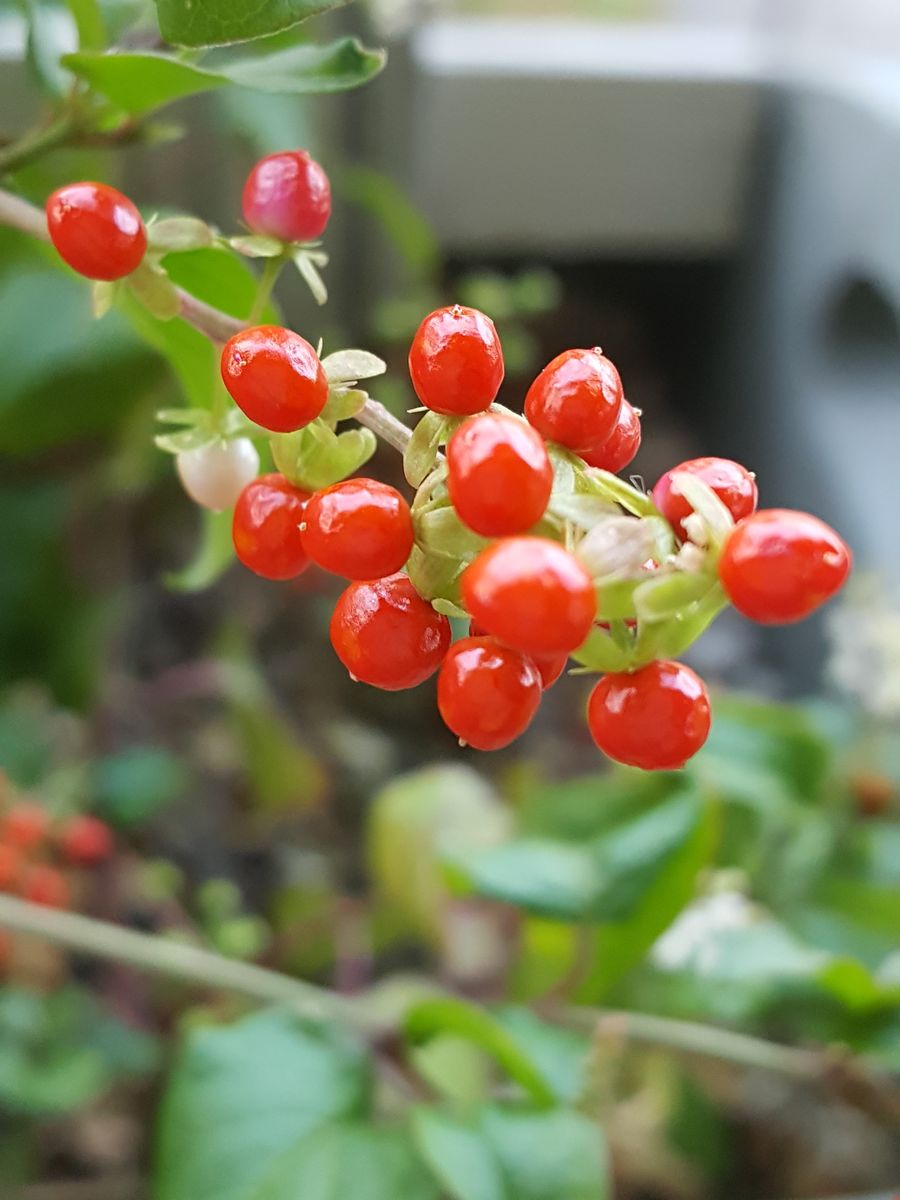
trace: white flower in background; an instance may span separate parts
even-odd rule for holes
[[[759,911],[747,897],[733,886],[733,877],[725,878],[731,873],[722,873],[720,880],[723,890],[714,890],[690,904],[656,942],[650,952],[651,961],[659,968],[670,971],[690,967],[701,973],[715,971],[716,963],[712,960],[720,951],[714,934],[748,927],[759,921]]]
[[[831,647],[829,674],[838,687],[857,698],[868,713],[891,721],[900,718],[900,609],[892,605],[884,589],[875,578],[863,578],[855,581],[847,593],[845,600],[829,612],[828,630]]]

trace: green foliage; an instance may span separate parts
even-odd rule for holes
[[[91,781],[93,805],[99,815],[116,827],[128,828],[140,825],[160,810],[184,795],[187,789],[187,778],[184,766],[170,752],[150,746],[133,746],[114,755],[98,760],[94,766]]]
[[[267,92],[295,95],[346,90],[366,82],[381,70],[385,60],[382,53],[365,49],[356,38],[346,37],[324,45],[303,43],[269,53],[243,53],[211,65],[200,65],[159,53],[135,52],[108,54],[83,51],[63,56],[65,66],[126,112],[135,115],[149,113],[174,101],[234,84]]]
[[[120,1023],[110,1013],[102,1011],[89,992],[72,984],[46,997],[14,986],[0,990],[0,1103],[10,1113],[53,1114],[79,1110],[104,1093],[114,1081],[124,1076],[145,1074],[157,1067],[158,1049],[155,1040]]]
[[[468,1119],[436,1110],[420,1109],[414,1114],[414,1128],[418,1146],[447,1194],[457,1200],[604,1200],[610,1194],[601,1131],[590,1119],[576,1112],[559,1109],[542,1112],[492,1104]]]
[[[285,30],[312,16],[336,7],[334,0],[262,0],[252,5],[235,5],[232,0],[205,0],[201,5],[188,0],[155,0],[161,32],[166,40],[177,45],[200,47],[253,40]]]

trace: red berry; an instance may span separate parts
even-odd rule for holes
[[[618,762],[647,770],[673,770],[681,767],[705,743],[710,727],[710,702],[704,683],[690,668],[678,662],[656,661],[632,673],[607,674],[597,683],[589,698],[587,716],[590,732],[597,746],[610,758]]]
[[[63,856],[71,863],[78,866],[92,867],[109,857],[113,849],[113,840],[111,832],[106,823],[92,816],[82,815],[73,818],[65,824],[60,833],[60,845]]]
[[[554,358],[535,379],[528,391],[525,402],[525,414],[528,420],[546,439],[559,443],[580,453],[600,446],[614,431],[623,398],[621,379],[613,363],[597,349],[571,349]]]
[[[533,428],[518,418],[498,413],[485,413],[468,419],[454,434],[447,445],[448,484],[451,501],[462,521],[474,531],[486,537],[499,537],[526,532],[541,519],[549,501],[553,480],[553,470],[542,438]]]
[[[631,463],[640,448],[641,440],[641,423],[637,412],[628,401],[623,399],[613,431],[605,441],[595,448],[581,451],[581,456],[589,466],[616,473],[622,470]]]
[[[8,892],[14,889],[21,873],[23,862],[21,850],[16,846],[3,843],[0,847],[0,892]]]
[[[278,326],[256,326],[244,330],[230,338],[223,348],[221,359],[221,374],[229,394],[249,419],[264,428],[276,432],[290,432],[302,428],[319,416],[328,398],[328,381],[323,367],[313,347],[299,334]]]
[[[502,540],[483,551],[465,571],[462,578],[462,594],[464,606],[476,622],[502,642],[530,655],[541,656],[568,653],[577,648],[589,634],[596,612],[596,600],[593,582],[585,567],[571,554],[556,542],[541,537],[519,537]]]
[[[568,664],[568,653],[547,655],[536,655],[532,654],[528,656],[536,667],[541,678],[543,690],[547,690],[556,683]],[[474,621],[470,621],[469,628],[469,638],[491,636]]]
[[[848,546],[831,527],[810,514],[784,509],[760,510],[740,522],[728,537],[719,562],[719,578],[734,607],[745,616],[765,624],[790,623],[805,618],[837,592],[848,577],[852,564],[852,555]]]
[[[462,741],[479,750],[496,750],[508,745],[525,731],[538,709],[542,690],[540,677],[534,662],[528,657],[487,637],[468,637],[455,642],[445,657],[438,677],[437,696],[438,708],[445,723]]]
[[[11,808],[0,824],[0,842],[27,851],[37,848],[46,838],[49,827],[49,818],[45,809],[39,805],[30,803],[20,803]]]
[[[70,888],[64,876],[57,868],[37,863],[26,872],[19,889],[19,894],[22,898],[47,907],[64,909],[70,906]]]
[[[431,313],[422,322],[413,339],[409,355],[409,369],[414,389],[421,403],[435,412],[451,415],[468,415],[483,411],[495,400],[504,376],[504,365],[500,341],[493,323],[488,317],[475,309],[454,305]]]
[[[292,579],[309,566],[300,526],[304,519],[309,494],[294,486],[278,472],[258,477],[244,488],[235,506],[232,524],[232,534],[237,558],[249,569],[262,577],[273,580]]]
[[[324,170],[305,150],[274,153],[260,160],[249,173],[243,190],[242,203],[244,221],[253,232],[289,242],[314,240],[321,236],[331,216],[331,194],[329,180]]]
[[[713,457],[704,457],[685,462],[666,472],[655,485],[652,494],[655,505],[673,528],[681,540],[688,540],[683,522],[693,511],[692,507],[680,493],[672,477],[677,473],[689,473],[709,486],[728,509],[736,522],[749,515],[757,508],[758,490],[753,474],[741,465],[731,460]]]
[[[62,259],[77,272],[91,279],[111,281],[130,275],[140,264],[146,251],[147,235],[140,214],[130,199],[114,188],[101,183],[79,182],[61,187],[51,194],[46,203],[47,226],[51,240]]]
[[[351,584],[338,600],[330,625],[331,642],[340,660],[354,678],[384,690],[393,691],[413,687],[425,681],[437,670],[449,647],[451,634],[449,621],[418,595],[406,574],[396,574],[385,579]]]
[[[412,548],[414,538],[412,520],[408,504],[396,489],[380,482],[364,478],[354,478],[337,483],[314,494],[308,503],[304,517],[303,544],[310,559],[324,569],[354,580],[373,580],[394,574],[405,564]]]

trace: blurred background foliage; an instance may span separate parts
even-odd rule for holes
[[[475,1200],[825,1196],[894,1189],[900,1176],[897,1074],[900,1070],[900,842],[897,707],[868,704],[852,601],[835,621],[835,664],[844,691],[788,703],[718,691],[712,738],[684,773],[654,776],[601,768],[578,718],[586,688],[577,678],[554,690],[528,740],[489,761],[451,746],[421,694],[376,695],[347,681],[326,646],[334,583],[313,570],[283,589],[231,569],[228,517],[197,517],[152,438],[158,408],[213,403],[214,348],[185,324],[160,322],[130,300],[95,322],[86,290],[40,244],[0,229],[0,305],[6,334],[0,416],[0,747],[5,807],[30,798],[55,815],[94,811],[116,830],[117,856],[97,874],[74,880],[77,908],[93,916],[365,997],[368,1011],[396,1031],[373,1051],[342,1028],[267,1011],[246,1015],[243,1000],[17,936],[9,948],[0,1000],[0,1178],[5,1196],[249,1200],[348,1195]],[[486,310],[497,320],[509,368],[503,401],[516,406],[533,372],[578,329],[610,324],[634,360],[661,325],[660,275],[649,268],[642,297],[616,309],[609,280],[594,295],[577,271],[546,260],[452,260],[396,179],[368,165],[314,101],[227,86],[146,119],[137,145],[61,149],[15,172],[9,183],[35,201],[71,177],[123,182],[151,212],[193,208],[174,126],[201,122],[229,185],[204,216],[234,228],[240,176],[260,153],[304,143],[330,168],[337,198],[333,303],[320,315],[291,280],[280,294],[286,320],[329,347],[365,344],[391,366],[378,396],[399,415],[412,404],[404,367],[407,342],[425,311],[454,299]],[[237,316],[251,308],[253,268],[222,249],[169,256],[171,277],[196,295]],[[744,676],[786,696],[792,689],[729,625],[704,651],[703,669],[723,684]],[[672,376],[643,381],[664,411],[648,471],[700,438],[670,406]],[[109,32],[139,47],[156,31],[150,4],[101,2]],[[38,2],[23,5],[45,89],[55,80]],[[889,601],[868,651],[882,667],[897,636]],[[335,38],[383,18],[377,5],[332,18]],[[5,132],[51,102],[23,85]],[[570,5],[594,17],[648,16],[649,4]],[[372,472],[398,483],[399,463],[383,449]],[[363,239],[378,246],[357,273],[352,258]],[[272,48],[309,45],[304,24]],[[76,20],[95,8],[72,0]]]

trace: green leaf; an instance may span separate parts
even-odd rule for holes
[[[227,85],[228,79],[223,75],[161,53],[143,52],[125,52],[103,53],[80,51],[63,57],[63,64],[126,112],[136,115],[152,111],[179,99]]]
[[[204,508],[202,512],[202,528],[199,545],[192,561],[180,570],[167,573],[164,578],[166,585],[174,591],[195,592],[204,590],[217,580],[233,561],[234,550],[231,532],[232,514],[228,509],[218,513]]]
[[[398,1130],[380,1129],[357,1122],[331,1123],[313,1132],[280,1158],[260,1187],[252,1192],[252,1200],[402,1200],[438,1200],[437,1189],[414,1150],[408,1135]]]
[[[415,1005],[407,1015],[405,1023],[405,1036],[414,1043],[422,1043],[437,1035],[452,1034],[473,1042],[492,1056],[507,1074],[527,1092],[535,1103],[543,1106],[555,1103],[555,1092],[515,1038],[487,1011],[463,1000],[451,997],[440,997],[425,1000]]]
[[[582,846],[542,839],[522,839],[477,855],[452,857],[452,866],[476,893],[519,906],[533,914],[562,920],[624,921],[639,909],[644,894],[662,870],[682,852],[704,821],[706,804],[694,788],[686,783],[668,798]]]
[[[113,281],[95,281],[91,286],[91,295],[92,311],[95,319],[100,319],[110,311],[115,302],[118,291],[117,283]]]
[[[562,1109],[539,1113],[511,1107],[489,1106],[467,1121],[433,1109],[418,1108],[413,1115],[413,1129],[420,1151],[446,1193],[455,1200],[605,1200],[609,1194],[608,1171],[600,1126],[578,1112]]]
[[[226,1027],[195,1028],[179,1054],[161,1106],[157,1136],[154,1197],[161,1200],[249,1200],[267,1180],[276,1179],[280,1159],[310,1135],[333,1121],[357,1117],[367,1104],[370,1083],[367,1064],[360,1049],[332,1027],[306,1023],[281,1012],[263,1012]]]
[[[548,511],[552,514],[575,525],[580,529],[588,530],[608,517],[618,515],[620,509],[609,500],[601,496],[570,492],[562,492],[552,496]]]
[[[387,364],[377,356],[364,350],[348,349],[331,353],[322,359],[322,366],[331,385],[353,383],[382,375],[387,371]]]
[[[544,1077],[561,1103],[574,1103],[583,1091],[585,1068],[590,1049],[590,1041],[584,1035],[543,1020],[530,1010],[523,1007],[511,1006],[495,1010],[493,1015],[522,1048]]]
[[[584,486],[589,493],[600,496],[620,506],[633,515],[641,517],[646,516],[660,517],[658,511],[650,496],[630,485],[616,475],[601,469],[591,468],[586,473]]]
[[[233,0],[203,0],[202,4],[193,0],[155,0],[160,28],[164,39],[174,44],[194,47],[220,45],[260,38],[287,29],[316,14],[339,6],[340,0],[261,0],[253,5],[235,4]]]
[[[411,487],[418,488],[431,472],[437,460],[440,444],[446,437],[447,419],[440,414],[429,411],[422,416],[415,428],[403,457],[404,474]]]
[[[442,255],[438,239],[418,206],[413,204],[403,189],[382,171],[354,164],[340,168],[336,174],[335,181],[339,190],[346,198],[367,210],[381,225],[383,230],[408,266],[416,275],[429,281],[435,277]]]
[[[153,250],[161,253],[180,252],[208,247],[214,244],[214,233],[202,219],[185,216],[164,219],[150,223],[147,230],[149,247]]]
[[[18,5],[24,16],[27,28],[27,59],[29,67],[42,89],[53,97],[59,98],[65,95],[71,83],[71,76],[60,66],[60,56],[65,40],[65,30],[57,18],[57,11],[42,0],[18,0]]]
[[[219,63],[214,67],[204,67],[162,53],[144,52],[104,53],[81,51],[63,56],[62,64],[126,112],[136,115],[153,111],[174,101],[234,84],[269,93],[304,94],[341,91],[360,85],[378,73],[384,64],[383,53],[366,49],[354,38],[347,37],[322,45],[305,43],[269,54],[243,55]]]
[[[418,545],[414,545],[406,569],[419,595],[432,602],[440,598],[454,605],[459,599],[459,584],[464,564],[442,555],[428,554]]]
[[[127,284],[139,302],[157,319],[164,321],[172,319],[180,313],[180,300],[176,287],[164,271],[145,260],[136,270],[127,277]]]
[[[184,765],[169,752],[152,746],[132,746],[97,762],[91,774],[92,792],[94,807],[98,814],[117,828],[129,828],[140,825],[160,810],[187,793],[189,781]]]
[[[385,52],[366,49],[356,37],[344,37],[327,44],[319,45],[304,42],[270,54],[237,58],[219,69],[230,82],[262,91],[289,94],[319,94],[347,90],[362,85],[380,72],[386,61]]]
[[[614,641],[610,634],[595,626],[582,646],[572,654],[573,660],[593,671],[604,672],[619,672],[627,669],[629,662],[628,655]]]
[[[67,5],[75,22],[78,35],[79,48],[83,50],[101,50],[106,43],[106,31],[103,14],[97,0],[67,0]]]
[[[396,907],[409,927],[432,938],[438,938],[442,925],[442,910],[447,894],[440,865],[442,855],[454,851],[482,849],[500,844],[509,835],[511,818],[487,780],[461,764],[421,769],[393,780],[376,795],[368,813],[367,860],[379,894]],[[410,862],[416,864],[415,872],[409,869]]]

